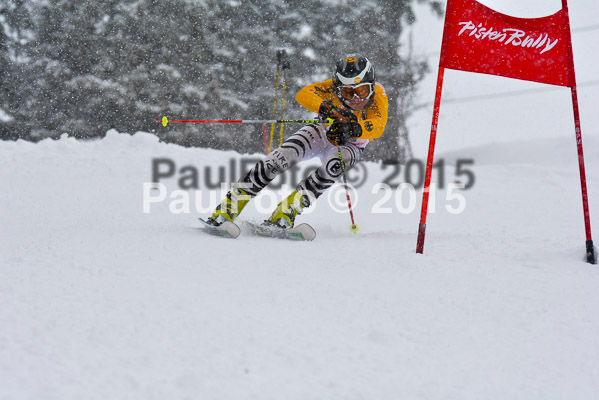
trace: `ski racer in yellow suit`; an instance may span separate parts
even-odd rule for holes
[[[353,167],[359,160],[364,149],[369,142],[381,136],[387,123],[388,103],[386,92],[382,85],[375,80],[374,69],[369,60],[361,54],[354,53],[347,55],[338,61],[332,78],[322,82],[309,85],[301,89],[297,94],[296,99],[303,107],[318,114],[322,122],[318,124],[308,124],[289,137],[280,147],[274,150],[252,168],[245,177],[233,185],[232,189],[218,206],[207,222],[217,227],[225,221],[233,221],[249,201],[254,197],[278,175],[296,163],[317,157],[321,159],[322,165],[297,185],[296,190],[280,203],[265,224],[274,225],[284,228],[293,228],[296,216],[305,208],[309,206],[327,189],[333,185],[343,172],[338,150],[340,150],[346,172]]]

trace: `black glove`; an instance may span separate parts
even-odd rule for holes
[[[319,117],[322,121],[330,123],[339,122],[348,122],[352,121],[357,122],[357,118],[352,111],[347,109],[341,108],[334,108],[333,103],[329,100],[327,100],[322,102],[319,108]],[[326,121],[331,120],[333,121]]]
[[[352,111],[342,108],[333,108],[329,114],[329,118],[333,119],[333,123],[340,123],[357,122],[357,118]]]
[[[330,112],[334,109],[333,103],[329,100],[324,100],[320,105],[318,113],[319,113],[319,117],[322,121],[326,121],[329,117]]]
[[[346,143],[351,139],[360,137],[362,134],[362,129],[360,125],[356,122],[336,122],[332,124],[327,133],[327,139],[332,143],[336,145],[342,145]]]

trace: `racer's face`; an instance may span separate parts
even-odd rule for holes
[[[362,99],[367,99],[371,96],[372,92],[372,83],[363,83],[356,85],[344,85],[340,86],[340,93],[342,97],[346,100],[351,100],[356,96]]]
[[[339,95],[345,104],[354,110],[360,111],[365,107],[373,93],[373,83],[361,83],[363,84],[351,85],[344,85],[340,86],[338,91]]]

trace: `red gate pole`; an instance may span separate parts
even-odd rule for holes
[[[265,122],[262,126],[263,132],[264,148],[265,154],[268,154],[269,152],[268,136],[267,131],[267,126]]]
[[[593,264],[597,263],[596,255],[594,249],[591,231],[589,206],[588,201],[588,194],[586,180],[586,176],[581,131],[580,120],[578,103],[576,86],[571,87],[571,88],[575,126],[575,130],[578,154],[579,168],[584,216],[586,239],[586,250],[587,262]]]
[[[597,259],[594,248],[591,233],[590,216],[588,200],[588,196],[582,139],[578,100],[573,55],[567,0],[562,0],[562,7],[566,13],[568,22],[567,31],[568,41],[567,45],[568,57],[568,64],[569,84],[571,91],[575,128],[575,132],[577,147],[581,185],[584,218],[586,238],[586,252],[587,262],[593,264],[597,264]]]
[[[421,216],[419,227],[416,252],[422,255],[424,245],[428,207],[430,184],[434,159],[434,151],[436,139],[437,129],[439,119],[440,105],[442,91],[444,72],[444,67],[439,66],[437,84],[435,97],[433,114],[429,144],[429,149],[427,161],[422,203]]]

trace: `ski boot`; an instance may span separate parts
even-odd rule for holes
[[[296,216],[300,214],[302,210],[310,205],[308,197],[302,195],[299,191],[295,190],[288,197],[278,204],[277,208],[273,212],[270,218],[265,223],[265,225],[272,225],[281,227],[287,229],[293,228]]]
[[[229,191],[223,200],[216,208],[212,216],[208,218],[207,223],[214,226],[218,226],[227,221],[233,221],[241,212],[253,197],[239,187],[235,186]]]

